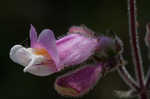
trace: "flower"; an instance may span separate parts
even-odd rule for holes
[[[77,69],[77,70],[66,74],[56,79],[55,84],[55,88],[58,93],[64,96],[71,96],[75,97],[77,96],[81,96],[85,94],[91,89],[93,88],[96,83],[99,79],[101,77],[105,74],[117,68],[118,67],[123,65],[124,63],[123,57],[121,56],[123,48],[122,42],[117,36],[114,38],[107,36],[101,36],[99,37],[98,38],[98,43],[95,50],[95,53],[92,55],[96,63],[96,64],[91,65],[87,65],[81,68]],[[76,28],[77,29],[79,28],[74,26],[72,30]],[[81,31],[77,32],[80,34]],[[86,33],[88,33],[87,31]]]
[[[75,66],[86,61],[91,56],[95,63],[91,65],[86,65],[72,72],[66,74],[57,78],[55,82],[55,90],[60,94],[66,96],[74,96],[74,97],[83,95],[87,93],[90,89],[92,89],[101,76],[119,66],[123,64],[124,63],[123,59],[121,55],[122,51],[122,43],[120,39],[116,37],[116,38],[100,35],[102,36],[95,37],[93,31],[89,29],[85,26],[72,26],[69,30],[67,35],[56,41],[53,31],[48,29],[44,29],[40,34],[38,38],[36,30],[31,24],[30,33],[30,43],[31,43],[29,48],[26,48],[21,45],[16,45],[11,48],[10,53],[10,57],[14,62],[19,64],[25,67],[23,72],[28,72],[34,75],[39,76],[47,76],[51,74],[55,73],[67,67],[71,66]]]
[[[10,53],[10,57],[14,62],[19,64],[25,66],[24,71],[24,72],[28,72],[35,75],[40,76],[46,76],[52,74],[61,70],[65,67],[76,65],[81,63],[88,59],[94,52],[98,43],[96,38],[87,36],[85,36],[85,32],[88,31],[87,34],[88,35],[92,32],[86,28],[78,27],[78,33],[76,29],[72,30],[69,30],[69,31],[68,35],[67,35],[62,38],[58,40],[56,40],[54,35],[52,31],[48,29],[43,30],[38,37],[35,29],[31,24],[30,35],[31,46],[30,48],[26,48],[20,45],[16,45],[11,48]],[[81,34],[84,33],[84,35]]]
[[[102,71],[102,64],[98,64],[96,65],[91,65],[85,66],[81,68],[76,70],[76,71],[71,72],[58,78],[57,79],[55,83],[55,88],[58,93],[65,96],[79,96],[83,95],[89,91],[89,90],[93,88],[97,81],[99,80],[101,71]]]

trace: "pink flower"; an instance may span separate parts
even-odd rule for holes
[[[55,83],[55,88],[58,93],[65,96],[79,96],[83,95],[89,91],[89,90],[93,88],[96,83],[99,79],[101,74],[100,74],[102,71],[102,64],[98,64],[96,65],[92,65],[84,66],[84,67],[72,72],[62,76],[58,78],[57,79]]]
[[[20,45],[16,45],[11,49],[10,54],[10,58],[15,62],[19,64],[24,66],[24,72],[28,72],[35,75],[40,76],[46,76],[57,72],[69,66],[74,66],[84,62],[85,61],[86,61],[91,55],[94,60],[94,65],[88,65],[78,69],[77,70],[62,76],[56,79],[55,84],[55,88],[58,93],[62,95],[69,96],[79,96],[83,95],[93,88],[97,81],[99,80],[100,76],[105,74],[106,73],[123,64],[123,60],[121,56],[120,56],[122,49],[122,43],[120,39],[118,38],[107,37],[107,36],[94,37],[94,32],[86,27],[84,26],[74,26],[70,28],[67,35],[62,38],[58,40],[56,40],[54,34],[51,30],[47,29],[43,30],[39,36],[39,38],[35,29],[31,24],[30,35],[31,46],[30,48],[26,48]]]
[[[93,37],[89,37],[85,36],[85,34],[86,32],[89,36],[89,33],[92,33],[87,28],[77,27],[78,31],[73,27],[69,30],[69,34],[66,36],[58,40],[56,40],[54,35],[52,31],[48,29],[43,30],[39,36],[38,38],[37,33],[34,27],[31,25],[30,33],[31,47],[29,48],[24,48],[24,47],[20,45],[16,45],[13,47],[12,48],[10,52],[10,58],[15,62],[21,65],[25,66],[24,71],[24,72],[28,72],[35,75],[40,76],[46,76],[52,74],[61,70],[65,67],[76,65],[81,63],[88,59],[94,52],[96,48],[97,44],[97,39]],[[84,35],[81,34],[84,33]]]

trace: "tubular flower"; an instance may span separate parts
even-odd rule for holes
[[[43,30],[39,36],[38,38],[37,33],[34,27],[31,24],[30,35],[31,46],[30,48],[26,48],[20,45],[16,45],[13,47],[12,48],[10,52],[10,58],[15,62],[19,64],[24,66],[24,72],[28,72],[35,75],[40,76],[46,76],[61,70],[65,67],[79,64],[83,62],[89,58],[94,52],[98,43],[96,38],[92,37],[88,37],[81,34],[84,33],[89,29],[83,29],[82,27],[78,27],[78,31],[77,33],[76,29],[70,31],[70,29],[68,35],[58,40],[56,40],[54,35],[52,31],[48,29]],[[92,32],[88,31],[87,34],[91,33]]]
[[[24,66],[24,72],[28,72],[34,75],[41,76],[47,76],[51,74],[55,73],[65,68],[65,67],[74,66],[84,62],[85,61],[90,57],[92,56],[93,62],[97,62],[93,65],[87,65],[72,72],[66,74],[56,79],[55,84],[55,88],[58,93],[65,96],[80,96],[85,94],[91,89],[92,89],[101,76],[106,73],[123,64],[125,62],[124,61],[121,55],[122,51],[122,43],[120,39],[116,37],[117,38],[114,38],[106,36],[94,37],[94,32],[91,30],[84,26],[74,26],[70,28],[67,35],[62,38],[58,40],[56,40],[54,34],[51,30],[47,29],[43,30],[40,34],[38,38],[36,30],[31,24],[30,33],[30,43],[31,43],[29,48],[26,48],[20,45],[16,45],[10,49],[10,57],[14,62]]]
[[[89,90],[89,89],[93,88],[96,83],[100,77],[100,74],[102,70],[102,65],[100,64],[98,65],[92,65],[86,66],[75,71],[67,74],[58,78],[55,83],[55,88],[59,94],[66,96],[80,96],[88,92]]]
[[[90,35],[91,32],[86,29],[87,28],[83,29],[83,27],[80,27],[74,26],[70,28],[67,36],[66,36],[61,39],[56,41],[56,44],[58,52],[60,57],[61,63],[62,64],[64,65],[63,67],[69,66],[71,65],[75,65],[83,62],[89,58],[90,56],[94,54],[94,52],[96,49],[98,42],[98,40],[97,39],[93,37],[89,37],[85,36],[86,35]],[[87,34],[84,33],[86,32]],[[83,33],[84,35],[82,35]],[[63,65],[59,65],[61,66]]]

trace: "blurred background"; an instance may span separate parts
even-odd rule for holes
[[[104,33],[110,29],[116,33],[124,42],[124,54],[123,52],[125,58],[128,62],[127,68],[134,77],[133,69],[134,70],[133,64],[131,60],[130,47],[129,42],[128,29],[128,25],[127,0],[0,0],[0,32],[1,36],[0,41],[0,59],[1,57],[0,64],[0,98],[3,99],[72,99],[72,98],[60,96],[54,89],[54,82],[56,78],[66,71],[59,73],[46,77],[37,77],[27,73],[23,73],[23,67],[19,65],[12,62],[9,58],[9,51],[12,46],[16,44],[22,44],[28,47],[29,43],[29,32],[30,24],[34,25],[39,33],[43,29],[48,28],[52,29],[57,37],[65,35],[70,26],[84,24],[88,27],[92,29],[97,33]],[[113,95],[114,90],[127,90],[129,89],[119,76],[117,70],[108,74],[98,82],[98,84],[87,94],[76,99],[119,99]],[[147,70],[149,62],[147,58],[147,53],[148,51],[144,44],[145,27],[146,23],[150,22],[150,5],[149,7],[150,1],[148,0],[137,0],[137,6],[139,25],[140,41],[144,64],[145,71]]]

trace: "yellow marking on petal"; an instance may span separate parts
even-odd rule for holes
[[[71,96],[78,96],[79,94],[80,93],[75,90],[76,89],[64,87],[57,85],[55,85],[55,88],[58,92],[59,93],[62,95]]]
[[[51,59],[51,57],[47,50],[44,48],[38,48],[37,50],[36,48],[34,53],[37,55],[41,55],[47,57],[49,59]]]

